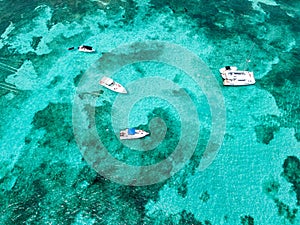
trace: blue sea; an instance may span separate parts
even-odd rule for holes
[[[38,0],[32,1],[0,0],[0,225],[26,224],[83,225],[101,224],[106,225],[221,225],[277,225],[300,224],[300,36],[300,2],[284,0],[205,1],[157,0]],[[229,87],[224,85],[218,69],[228,65],[253,72],[256,80],[254,85]],[[119,132],[130,127],[147,131],[149,135],[141,139],[120,141]],[[105,75],[127,88],[128,94],[116,93],[100,85],[99,81]],[[80,45],[92,46],[96,52],[90,53],[78,51]]]

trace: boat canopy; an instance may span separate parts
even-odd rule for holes
[[[105,84],[109,85],[113,84],[113,80],[111,78],[107,77],[104,77],[101,79]]]
[[[240,71],[233,71],[235,72],[230,72],[227,74],[231,75],[244,76],[248,75],[244,73],[246,72]]]
[[[134,135],[135,133],[135,128],[129,128],[128,131],[129,136],[130,135]]]
[[[90,46],[85,45],[81,46],[89,50],[93,50],[94,49]]]

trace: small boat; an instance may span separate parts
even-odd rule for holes
[[[105,76],[100,80],[99,84],[113,91],[120,93],[125,93],[123,94],[127,93],[126,89],[120,84],[111,79],[112,78],[106,77]]]
[[[92,48],[94,47],[83,45],[82,45],[78,47],[78,50],[83,52],[87,52],[92,53],[90,52],[94,52],[96,51]]]
[[[120,138],[121,140],[130,139],[135,139],[142,138],[148,135],[149,135],[149,133],[145,131],[141,130],[137,130],[134,128],[129,128],[125,130],[121,130],[120,133]]]
[[[237,67],[230,66],[226,66],[222,68],[219,71],[223,79],[223,85],[226,86],[237,86],[250,85],[255,84],[255,80],[253,72],[245,71],[246,70],[241,71],[237,69]]]

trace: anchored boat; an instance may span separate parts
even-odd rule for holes
[[[251,85],[255,83],[255,80],[253,72],[245,71],[246,70],[241,71],[237,69],[237,67],[230,66],[226,66],[222,68],[219,71],[223,79],[223,85],[226,86],[234,86]]]
[[[148,135],[149,135],[149,133],[145,131],[141,130],[137,130],[134,128],[129,128],[125,130],[121,130],[120,133],[120,138],[121,140],[130,139],[135,139],[142,138]]]
[[[99,84],[115,92],[122,93],[127,93],[126,89],[120,84],[116,82],[112,79],[108,77],[105,77],[105,76],[100,80]]]
[[[78,50],[84,52],[89,52],[87,53],[95,52],[95,49],[93,47],[85,45],[82,45],[78,47]]]

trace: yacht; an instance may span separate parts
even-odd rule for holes
[[[120,84],[116,82],[112,79],[108,77],[105,77],[105,76],[100,80],[99,84],[115,92],[122,93],[126,94],[127,92],[125,88]]]
[[[149,133],[145,131],[141,130],[137,130],[134,128],[127,128],[129,129],[121,130],[120,133],[120,138],[121,140],[130,139],[135,139],[142,138],[148,135],[149,135]]]
[[[84,45],[82,45],[78,47],[78,50],[83,52],[87,52],[92,53],[90,52],[95,52],[95,49],[93,47]]]
[[[223,79],[223,85],[226,86],[234,86],[251,85],[255,83],[255,80],[253,72],[251,72],[243,70],[238,70],[237,67],[231,66],[226,66],[222,68],[219,71]]]

